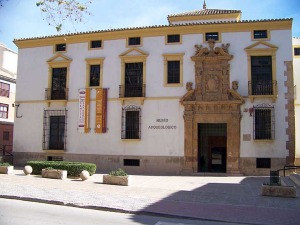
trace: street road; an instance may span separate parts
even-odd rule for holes
[[[55,205],[25,201],[0,198],[0,225],[135,225],[139,224],[152,225],[225,225],[229,225],[233,223],[216,222],[210,221],[191,220],[160,217],[144,215],[138,215],[103,211],[70,207],[66,206]]]

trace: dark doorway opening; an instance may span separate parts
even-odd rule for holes
[[[219,123],[202,123],[198,125],[198,172],[209,172],[222,173],[226,173],[227,149],[227,124]]]

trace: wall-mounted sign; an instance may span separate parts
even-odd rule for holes
[[[107,89],[97,88],[96,91],[96,120],[95,129],[95,133],[105,133],[107,129]]]
[[[163,118],[159,119],[156,119],[156,123],[160,123],[155,125],[150,125],[149,124],[148,129],[155,130],[170,130],[177,129],[177,126],[172,124],[170,125],[171,124],[167,124],[165,125],[161,123],[168,123],[169,121],[169,119]]]

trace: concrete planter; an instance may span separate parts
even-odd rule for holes
[[[107,175],[103,175],[103,183],[106,184],[118,185],[127,186],[129,185],[129,176],[115,176]]]
[[[67,177],[67,171],[65,170],[60,170],[52,169],[54,170],[50,169],[52,170],[44,169],[42,169],[42,177],[45,178],[60,179],[66,179]]]
[[[0,166],[0,174],[13,174],[14,170],[14,166]]]
[[[262,185],[261,192],[262,195],[265,196],[282,197],[294,198],[297,197],[296,192],[296,187],[292,186],[278,186]]]

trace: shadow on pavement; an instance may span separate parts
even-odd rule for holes
[[[276,224],[280,225],[287,224],[299,224],[300,218],[300,202],[299,198],[266,197],[260,195],[260,190],[263,183],[268,182],[269,177],[246,177],[239,183],[208,183],[193,190],[189,191],[182,190],[177,192],[146,207],[139,212],[144,213],[149,213],[165,215],[172,215],[177,217],[196,218],[207,220],[251,224]],[[132,220],[141,224],[147,224],[139,220],[137,216],[132,216]]]

